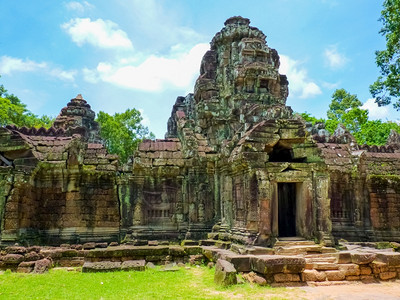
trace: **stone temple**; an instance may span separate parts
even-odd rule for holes
[[[99,126],[94,120],[95,114],[80,94],[72,100],[61,111],[51,129],[19,128],[12,126],[0,128],[0,244],[53,245],[93,242],[126,242],[138,245],[151,240],[187,240],[222,241],[247,245],[271,246],[282,237],[298,237],[331,245],[341,238],[351,241],[400,241],[400,136],[393,132],[385,146],[360,146],[341,125],[331,137],[324,129],[306,123],[286,105],[289,83],[286,76],[279,74],[279,56],[276,50],[269,47],[262,31],[249,25],[250,20],[240,17],[231,17],[211,41],[211,47],[203,57],[193,94],[177,98],[168,121],[165,139],[143,141],[128,164],[121,165],[117,156],[108,153],[98,134]]]

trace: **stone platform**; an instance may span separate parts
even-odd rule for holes
[[[34,272],[45,271],[52,267],[82,267],[83,272],[104,272],[122,270],[130,270],[143,271],[147,263],[160,265],[179,264],[197,264],[216,263],[221,259],[231,264],[238,273],[243,273],[245,278],[260,278],[267,283],[275,285],[315,285],[336,284],[347,281],[354,281],[373,282],[383,280],[400,279],[400,253],[391,251],[394,249],[377,249],[366,247],[353,247],[346,251],[338,251],[334,248],[324,247],[308,241],[278,242],[274,248],[248,247],[234,245],[227,249],[225,244],[203,246],[193,242],[188,245],[160,245],[152,240],[148,245],[140,246],[110,244],[104,243],[87,243],[83,245],[64,245],[60,247],[44,247],[34,246],[30,247],[12,246],[3,249],[0,253],[0,269],[10,269],[17,272]]]

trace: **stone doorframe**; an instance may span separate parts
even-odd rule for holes
[[[271,164],[268,169],[275,169],[273,173],[269,173],[271,193],[271,237],[279,237],[278,216],[278,183],[283,182],[296,183],[296,232],[298,236],[308,239],[316,238],[320,241],[328,245],[333,242],[332,235],[332,225],[330,217],[330,200],[328,196],[329,178],[328,174],[323,171],[318,171],[308,164],[292,164],[293,168],[291,170],[285,169],[284,171],[276,172],[278,168]],[[285,165],[286,164],[282,164],[281,171]]]
[[[312,193],[309,192],[312,191],[312,181],[310,180],[299,181],[295,180],[281,180],[277,181],[271,181],[272,191],[272,214],[271,219],[272,235],[279,238],[279,206],[278,183],[295,183],[296,187],[296,236],[301,237],[308,239],[312,238],[314,236],[315,226],[314,209]]]

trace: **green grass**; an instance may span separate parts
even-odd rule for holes
[[[293,299],[298,298],[297,291],[281,288],[261,287],[247,283],[225,288],[216,286],[213,281],[214,271],[204,267],[187,269],[183,268],[175,272],[161,272],[159,268],[142,272],[133,272],[92,273],[70,272],[63,270],[53,270],[45,274],[23,274],[7,272],[0,274],[0,299]]]

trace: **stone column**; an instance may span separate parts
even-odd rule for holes
[[[316,200],[316,215],[317,237],[319,240],[327,245],[333,245],[332,228],[332,224],[330,216],[330,198],[328,197],[329,177],[323,174],[314,174],[314,189],[315,193],[314,196]]]
[[[143,224],[143,207],[144,197],[143,193],[144,183],[144,177],[140,176],[134,178],[135,188],[137,189],[136,194],[136,198],[134,202],[133,219],[133,225],[134,225],[138,226]]]

